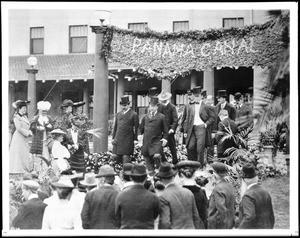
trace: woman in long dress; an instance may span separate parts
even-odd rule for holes
[[[15,130],[12,137],[10,146],[9,151],[9,173],[25,173],[31,171],[30,164],[29,142],[29,138],[33,135],[30,129],[30,123],[27,117],[27,104],[30,102],[19,100],[12,104],[16,108],[16,112],[13,118],[14,124],[15,126]]]

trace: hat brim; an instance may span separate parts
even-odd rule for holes
[[[201,163],[197,161],[181,161],[179,162],[175,165],[177,168],[188,167],[198,168],[201,167]]]
[[[85,102],[80,102],[82,103],[75,103],[74,102],[73,107],[77,107],[85,105]]]
[[[84,181],[80,181],[80,185],[81,184],[85,186],[97,186],[98,182],[96,181],[93,183],[87,183]]]
[[[158,172],[156,176],[162,178],[169,178],[173,176],[178,172],[176,171],[172,171],[172,173],[166,174]]]
[[[121,102],[118,104],[123,105],[127,105],[131,103],[131,101],[126,102],[128,103],[123,103]]]
[[[118,174],[116,173],[109,173],[107,174],[99,174],[101,175],[97,174],[95,177],[97,178],[102,177],[106,177],[115,176]]]
[[[63,188],[74,188],[74,184],[72,187],[62,183],[58,182],[53,182],[52,185],[56,187]]]
[[[130,172],[128,173],[127,174],[127,175],[135,177],[144,176],[149,174],[149,172],[148,172],[141,174],[133,174]]]

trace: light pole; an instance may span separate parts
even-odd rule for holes
[[[95,15],[101,24],[98,26],[91,26],[92,32],[96,34],[95,45],[95,55],[94,74],[93,109],[93,128],[100,128],[100,138],[93,136],[93,152],[95,153],[106,152],[108,149],[108,133],[109,95],[108,67],[108,63],[107,63],[105,58],[100,56],[98,52],[101,52],[103,38],[107,29],[107,26],[111,12],[104,10],[95,11]]]
[[[29,57],[27,60],[27,62],[30,67],[31,68],[26,69],[26,70],[28,74],[28,89],[27,100],[31,102],[30,103],[28,106],[28,118],[31,119],[34,115],[36,111],[37,107],[36,92],[36,75],[38,71],[39,70],[34,68],[34,67],[37,63],[37,58],[35,57]]]

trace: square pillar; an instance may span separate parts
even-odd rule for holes
[[[212,67],[211,70],[204,71],[203,74],[203,90],[204,88],[207,92],[207,95],[212,95],[214,98],[214,88],[215,90],[214,83],[214,70]]]

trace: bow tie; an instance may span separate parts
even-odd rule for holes
[[[201,104],[198,102],[190,102],[191,106],[193,104]]]

